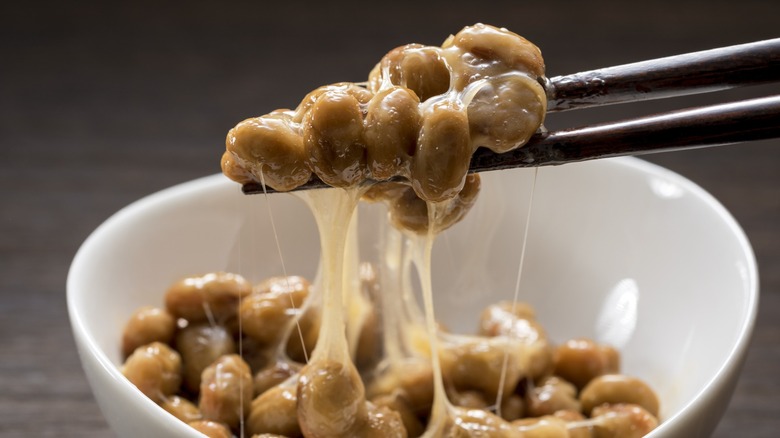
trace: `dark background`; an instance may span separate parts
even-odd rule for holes
[[[171,185],[216,172],[227,130],[240,120],[279,108],[295,106],[305,93],[319,85],[343,80],[360,81],[387,50],[407,42],[438,44],[465,25],[481,22],[507,27],[529,38],[542,48],[550,76],[657,57],[780,36],[780,1],[636,2],[614,0],[593,2],[536,2],[399,2],[369,3],[235,2],[197,1],[174,3],[139,1],[128,4],[109,2],[3,2],[0,11],[0,426],[1,436],[111,436],[81,372],[70,331],[65,302],[65,281],[70,260],[89,233],[115,211],[138,198]],[[775,437],[780,427],[780,152],[780,140],[660,155],[647,158],[685,175],[715,195],[741,223],[755,247],[762,279],[761,306],[751,349],[733,401],[715,436]],[[778,93],[780,85],[550,116],[548,127],[571,126],[730,99]]]

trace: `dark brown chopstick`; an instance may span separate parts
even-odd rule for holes
[[[679,111],[634,119],[545,133],[538,133],[524,146],[508,153],[498,154],[483,148],[478,149],[472,158],[470,172],[561,164],[601,158],[713,146],[780,137],[780,95]],[[780,82],[780,38],[687,54],[551,78],[545,82],[548,98],[548,111],[552,112],[715,91],[741,86]],[[310,181],[294,190],[302,190],[329,187],[314,175]],[[245,194],[264,193],[262,184],[248,183],[241,188]],[[276,192],[268,186],[267,193]]]
[[[548,97],[548,112],[563,111],[597,106],[694,94],[721,90],[743,86],[780,82],[780,38],[644,61],[551,78],[544,83]]]

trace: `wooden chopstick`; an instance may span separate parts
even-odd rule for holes
[[[526,145],[504,154],[498,154],[480,147],[472,157],[470,172],[562,164],[601,158],[713,146],[780,137],[780,95],[684,110],[627,120],[552,132],[537,132]],[[741,86],[780,82],[780,39],[764,41],[657,59],[552,78],[545,82],[550,112],[716,91]],[[276,191],[257,183],[246,183],[241,189],[245,194],[272,193]],[[329,187],[315,176],[294,191]]]
[[[551,78],[544,83],[548,98],[548,112],[564,111],[613,104],[679,96],[723,90],[735,87],[764,84],[780,81],[780,38],[768,40],[672,56]]]

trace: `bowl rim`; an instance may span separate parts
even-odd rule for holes
[[[727,359],[695,395],[671,416],[663,419],[659,426],[648,437],[661,436],[681,423],[688,412],[695,408],[698,401],[717,392],[719,382],[725,382],[724,377],[740,370],[752,335],[758,310],[759,296],[759,281],[757,263],[753,249],[743,229],[727,209],[712,195],[694,182],[671,170],[635,157],[618,157],[600,160],[616,166],[634,169],[644,174],[661,177],[680,185],[688,192],[700,199],[722,219],[736,239],[746,262],[747,297],[746,314],[735,342],[729,351]],[[122,374],[119,367],[113,363],[99,345],[94,337],[86,328],[85,317],[77,305],[77,274],[81,268],[86,251],[110,228],[153,204],[161,203],[185,193],[212,187],[229,180],[222,174],[213,174],[177,184],[143,197],[127,205],[114,213],[103,222],[86,238],[77,251],[69,268],[66,283],[66,300],[71,327],[75,338],[97,362],[110,379],[131,390],[139,391]],[[143,397],[149,406],[159,406],[148,398]]]

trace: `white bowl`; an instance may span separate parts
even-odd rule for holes
[[[702,189],[677,174],[632,158],[599,161],[538,170],[520,298],[535,305],[541,321],[555,342],[584,335],[616,345],[623,355],[623,372],[646,379],[661,396],[663,422],[651,437],[706,437],[714,430],[729,401],[746,352],[757,309],[758,281],[753,251],[739,226],[723,207]],[[218,174],[170,188],[129,205],[101,225],[83,244],[72,263],[67,284],[69,312],[78,350],[92,390],[109,424],[119,436],[200,436],[142,395],[120,374],[120,340],[123,324],[134,310],[144,305],[161,305],[165,288],[180,277],[217,270],[237,271],[255,280],[281,273],[279,258],[272,239],[265,196],[243,197],[237,185]],[[512,299],[534,170],[517,170],[484,174],[485,187],[475,210],[438,242],[434,254],[434,282],[437,316],[452,329],[470,331],[475,327],[478,309],[501,299]],[[294,197],[282,195],[269,197],[288,272],[313,277],[318,257],[317,233],[307,209]],[[382,213],[378,207],[368,207],[361,218]],[[360,232],[370,240],[376,233],[368,225]]]

